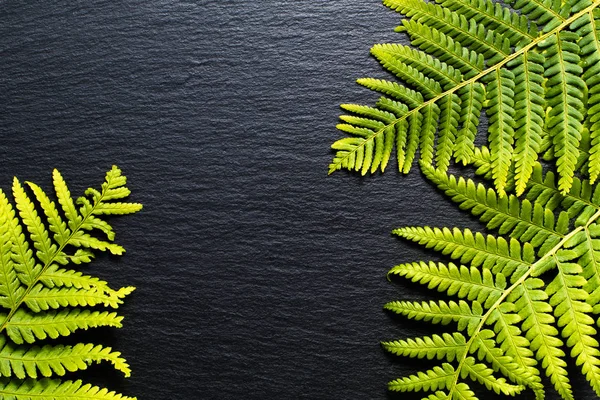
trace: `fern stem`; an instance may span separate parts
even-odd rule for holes
[[[104,187],[98,200],[93,205],[88,214],[83,217],[77,227],[73,229],[68,239],[61,244],[44,265],[37,276],[35,276],[27,287],[22,296],[17,300],[0,326],[0,334],[5,330],[7,325],[31,292],[42,276],[52,264],[56,258],[69,243],[74,236],[82,229],[82,227],[87,220],[93,213],[96,208],[103,200],[110,185],[109,184]]]
[[[566,27],[585,14],[589,13],[600,5],[600,0],[596,0],[591,5],[580,11],[564,21],[554,29],[538,37],[528,44],[509,55],[501,61],[491,67],[488,68],[469,79],[464,81],[456,86],[441,93],[417,106],[369,136],[363,141],[336,162],[329,170],[329,176],[341,166],[342,162],[350,157],[354,157],[357,151],[390,128],[427,106],[436,102],[442,98],[455,92],[469,84],[476,82],[487,75],[498,70],[512,60],[527,52],[552,35],[556,35]]]
[[[474,342],[477,335],[486,324],[493,311],[497,309],[511,293],[515,288],[524,283],[534,270],[536,266],[543,262],[548,258],[555,257],[556,252],[562,248],[564,244],[579,232],[589,227],[594,221],[600,217],[600,211],[598,211],[583,225],[576,228],[567,235],[561,239],[562,240],[537,261],[518,279],[509,287],[503,293],[481,318],[480,322],[471,335],[465,346],[465,350],[455,371],[455,377],[453,383],[449,387],[448,399],[453,399],[453,392],[456,388],[464,364],[469,354],[470,347]],[[600,2],[595,4],[600,4]]]

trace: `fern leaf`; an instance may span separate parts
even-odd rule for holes
[[[510,275],[514,270],[528,268],[535,257],[533,247],[528,243],[522,247],[517,240],[513,239],[509,242],[502,238],[496,238],[491,235],[484,236],[481,232],[473,234],[469,229],[462,230],[456,229],[451,230],[447,228],[442,229],[425,227],[406,227],[394,230],[393,233],[404,238],[420,244],[439,252],[463,263],[470,263],[474,268],[482,267],[497,273],[501,272]],[[400,266],[391,270],[390,273],[402,273],[404,267]]]
[[[40,272],[41,267],[36,261],[31,250],[24,234],[19,220],[15,215],[15,211],[9,205],[7,217],[9,221],[10,239],[12,243],[11,256],[14,263],[14,267],[17,272],[19,279],[24,285],[29,286],[31,283]]]
[[[391,72],[401,79],[415,87],[426,98],[432,98],[438,95],[442,92],[442,86],[437,81],[426,76],[419,69],[400,61],[390,53],[377,47],[372,47],[371,52],[387,70]]]
[[[530,26],[526,17],[522,16],[499,3],[495,3],[489,0],[438,0],[437,2],[451,10],[485,25],[496,32],[505,36],[513,46],[519,44],[523,45],[532,41],[537,35],[537,29],[535,25]]]
[[[60,268],[56,265],[51,265],[40,278],[40,282],[49,288],[60,287],[74,287],[80,289],[93,289],[101,291],[113,291],[109,287],[106,281],[104,281],[96,277],[82,274],[81,272]]]
[[[459,203],[461,209],[468,210],[486,224],[487,228],[496,230],[502,235],[507,234],[523,242],[529,242],[535,247],[540,247],[540,252],[544,253],[558,243],[568,229],[568,217],[567,213],[561,213],[557,221],[552,210],[547,209],[536,203],[532,204],[527,200],[520,202],[514,195],[499,197],[492,189],[487,189],[481,184],[476,185],[474,181],[460,177],[458,180],[452,176],[422,164],[423,170],[427,178],[433,182],[455,202]]]
[[[562,330],[562,337],[567,338],[566,343],[571,348],[571,355],[576,358],[576,363],[582,366],[583,372],[595,391],[600,397],[600,352],[598,348],[598,342],[594,337],[597,332],[593,327],[594,319],[589,315],[592,311],[592,306],[586,302],[589,295],[583,288],[586,284],[585,278],[581,276],[582,268],[578,264],[570,262],[580,254],[581,250],[559,250],[554,257],[559,272],[555,279],[547,286],[546,291],[550,297],[550,303],[554,308],[554,312],[557,319],[557,324]],[[576,246],[580,240],[585,240],[585,235],[577,235],[564,247]]]
[[[462,266],[460,268],[451,263],[447,266],[441,263],[436,264],[432,262],[428,264],[422,262],[420,263],[404,264],[396,266],[390,270],[389,275],[395,275],[402,276],[422,284],[427,284],[429,289],[436,289],[441,292],[445,292],[451,296],[455,296],[471,301],[476,300],[485,307],[492,304],[500,298],[506,285],[506,281],[503,274],[498,274],[495,281],[493,275],[490,270],[486,268],[481,271],[475,267],[469,268]]]
[[[82,222],[79,214],[72,199],[71,194],[62,176],[59,171],[55,169],[53,172],[53,182],[58,201],[67,219],[70,230],[74,230]]]
[[[389,96],[407,105],[411,108],[417,107],[422,104],[424,100],[422,95],[395,82],[370,78],[357,79],[357,83],[365,87]],[[394,108],[386,110],[392,112],[393,112],[398,116]],[[384,109],[387,107],[379,107]]]
[[[481,363],[477,363],[473,357],[467,357],[463,365],[464,369],[462,370],[463,378],[468,374],[473,379],[484,385],[489,389],[492,390],[498,394],[503,393],[503,394],[513,396],[520,393],[525,387],[520,385],[519,386],[508,384],[504,378],[497,378],[493,376],[493,370]]]
[[[544,63],[547,92],[545,98],[550,109],[547,127],[553,138],[554,152],[557,158],[557,166],[560,177],[559,188],[564,194],[569,192],[576,163],[579,152],[578,148],[581,137],[583,114],[583,93],[586,89],[585,83],[580,77],[583,71],[579,65],[580,59],[578,54],[580,50],[576,42],[578,36],[571,32],[561,32],[549,37],[538,45],[546,51],[546,59]]]
[[[553,0],[511,0],[506,2],[511,5],[515,9],[521,11],[522,14],[528,16],[530,20],[535,21],[540,26],[544,26],[544,32],[548,32],[558,27],[565,19],[564,11],[562,14],[561,11],[561,2]]]
[[[462,73],[465,79],[471,78],[484,69],[484,59],[483,55],[467,49],[450,37],[434,28],[419,23],[413,20],[402,20],[403,27],[412,39],[411,43],[458,70]]]
[[[108,250],[111,254],[116,255],[122,255],[125,250],[122,246],[109,242],[101,240],[86,233],[81,230],[76,231],[70,236],[69,244],[75,246],[82,246],[88,248],[97,250],[104,251]]]
[[[467,384],[463,382],[458,382],[454,388],[454,392],[447,398],[455,398],[450,396],[455,395],[456,395],[456,399],[459,400],[477,400],[477,398],[474,393]]]
[[[393,113],[376,108],[362,105],[354,104],[342,104],[340,107],[346,111],[362,116],[370,120],[383,122],[385,124],[390,124],[397,118]]]
[[[511,161],[513,151],[512,147],[514,139],[514,117],[515,113],[514,104],[514,74],[510,71],[503,69],[494,72],[487,87],[488,106],[487,111],[490,125],[489,130],[489,135],[490,149],[492,157],[492,174],[495,186],[500,195],[502,197],[507,183],[508,171],[511,165]]]
[[[534,169],[527,193],[526,195],[528,199],[534,199],[538,203],[549,209],[553,210],[560,206],[563,210],[564,208],[569,217],[587,221],[594,213],[600,210],[600,187],[591,187],[589,180],[581,180],[576,177],[574,177],[572,186],[568,194],[562,194],[557,187],[555,177],[553,171],[548,171],[544,176],[541,165],[536,165]]]
[[[581,38],[578,43],[580,50],[580,55],[583,62],[584,70],[582,77],[588,89],[587,110],[586,121],[589,127],[591,139],[591,144],[589,160],[589,170],[590,180],[592,184],[596,181],[600,173],[600,119],[597,114],[600,107],[600,79],[598,75],[600,71],[600,11],[596,9],[583,15],[573,23],[572,29],[576,31],[578,36]]]
[[[460,116],[459,117],[461,99],[456,95],[444,96],[440,101],[441,114],[439,124],[439,137],[437,145],[436,162],[437,168],[445,172],[450,164],[450,160],[454,150]]]
[[[14,376],[19,379],[45,377],[50,377],[54,375],[63,376],[68,373],[86,369],[94,362],[99,363],[107,360],[119,371],[123,372],[124,376],[129,378],[131,371],[127,363],[118,352],[113,352],[111,348],[98,345],[80,343],[74,346],[67,346],[59,345],[55,346],[31,347],[15,346],[5,342],[0,349],[0,376],[5,377]]]
[[[70,233],[65,222],[62,221],[62,219],[57,210],[54,203],[48,197],[39,186],[31,182],[26,182],[27,184],[32,190],[35,196],[42,208],[49,224],[49,228],[54,234],[54,239],[60,247],[65,244],[69,237]]]
[[[434,28],[452,38],[463,46],[483,55],[486,59],[489,65],[495,64],[510,54],[510,44],[509,40],[473,20],[469,20],[463,15],[452,13],[449,9],[425,2],[421,0],[383,0],[385,5],[399,12],[416,21]]]
[[[407,141],[408,131],[408,122],[404,119],[395,124],[395,132],[396,144],[397,160],[399,169],[402,169],[406,161],[406,153],[405,153]]]
[[[433,149],[440,111],[439,107],[434,102],[424,107],[422,111],[423,118],[421,124],[420,151],[422,161],[429,164],[433,161]]]
[[[479,83],[471,83],[457,91],[461,101],[460,122],[461,128],[457,136],[454,152],[457,162],[461,162],[464,166],[470,163],[474,153],[474,143],[480,120],[480,116],[485,98],[484,86]]]
[[[399,44],[377,44],[370,51],[382,64],[389,63],[400,65],[393,62],[395,60],[420,72],[426,77],[438,83],[441,87],[446,90],[455,86],[462,81],[462,74],[451,66],[435,58],[424,52],[416,50],[408,46],[404,46]],[[435,89],[427,85],[430,90],[437,91],[437,85]]]
[[[543,68],[543,56],[537,53],[529,52],[522,55],[509,64],[513,69],[515,76],[515,124],[516,128],[515,135],[517,137],[514,156],[516,188],[516,194],[521,195],[524,191],[533,171],[540,149],[545,113],[544,109]]]
[[[34,205],[29,198],[23,189],[19,181],[15,177],[13,184],[13,194],[19,214],[29,233],[34,246],[37,250],[36,255],[43,263],[49,263],[52,258],[52,254],[56,252],[57,248],[50,240],[48,233],[45,228],[35,209]]]
[[[23,293],[23,289],[17,275],[17,271],[14,264],[11,254],[14,245],[11,236],[11,224],[14,214],[11,206],[3,192],[0,190],[0,306],[9,309],[15,307],[19,298]]]
[[[461,357],[466,348],[466,338],[461,334],[456,332],[452,334],[444,333],[442,336],[436,335],[429,337],[401,340],[390,342],[382,342],[384,349],[393,354],[400,356],[406,356],[416,358],[423,358],[440,360],[445,359],[450,363],[456,358]]]
[[[6,332],[12,341],[17,344],[28,343],[32,343],[39,339],[42,340],[48,337],[55,339],[61,336],[67,336],[79,329],[86,329],[99,326],[122,327],[121,321],[124,319],[113,312],[102,312],[76,308],[57,311],[53,311],[33,313],[19,309],[5,325]]]
[[[563,359],[565,355],[561,348],[563,343],[558,337],[558,332],[553,325],[555,320],[552,314],[553,309],[546,301],[549,297],[542,289],[545,283],[538,279],[531,278],[526,280],[513,291],[509,297],[509,301],[513,303],[516,311],[523,321],[521,327],[530,343],[530,349],[536,353],[536,357],[541,360],[546,372],[557,390],[565,399],[572,396],[571,387],[567,378],[566,363]]]
[[[409,126],[408,137],[406,141],[406,148],[404,156],[404,162],[402,166],[402,172],[406,174],[410,171],[414,159],[419,145],[421,133],[422,123],[422,114],[418,112],[413,112],[409,117]]]
[[[0,379],[0,396],[5,399],[10,400],[30,400],[37,397],[42,393],[45,400],[136,400],[135,398],[124,396],[111,391],[78,381],[66,381],[62,382],[57,380],[44,379],[36,381],[34,380],[17,381],[4,379]]]
[[[530,341],[525,337],[523,337],[522,332],[517,325],[521,322],[521,317],[515,313],[515,307],[508,303],[502,303],[500,306],[490,309],[486,323],[494,326],[494,331],[497,332],[495,340],[505,354],[509,356],[522,368],[531,376],[536,376],[538,373],[535,367],[537,363],[533,356],[534,355],[530,348]],[[538,380],[534,378],[534,383]]]
[[[71,306],[91,306],[102,305],[106,307],[116,308],[123,303],[122,299],[134,289],[132,288],[123,288],[126,290],[112,291],[108,291],[91,289],[65,288],[47,288],[40,284],[31,289],[24,303],[26,304],[28,308],[34,312],[38,312],[42,310],[54,309]]]
[[[584,227],[585,240],[581,243],[580,256],[577,262],[582,268],[582,275],[586,280],[586,284],[582,287],[589,295],[587,302],[594,306],[594,312],[598,312],[598,305],[600,302],[600,226],[595,223]]]
[[[454,368],[449,363],[444,363],[441,367],[437,367],[425,372],[420,372],[416,375],[412,375],[408,377],[400,378],[389,383],[388,388],[393,391],[405,392],[406,391],[418,391],[422,390],[426,391],[442,389],[450,385],[450,383],[455,375]]]
[[[92,249],[121,254],[125,250],[113,242],[115,232],[103,216],[129,214],[141,210],[141,204],[121,201],[131,194],[120,169],[113,166],[107,173],[100,190],[91,188],[75,203],[64,180],[58,171],[53,172],[53,181],[59,206],[37,185],[28,181],[26,186],[33,194],[32,198],[16,178],[13,182],[13,195],[19,216],[0,190],[0,309],[0,376],[13,379],[1,379],[0,386],[0,398],[29,399],[34,397],[63,399],[116,399],[127,398],[115,393],[78,382],[64,382],[45,380],[34,380],[39,376],[64,375],[69,372],[85,369],[93,362],[109,361],[118,370],[129,376],[129,367],[119,353],[95,344],[83,344],[34,347],[26,345],[37,340],[52,339],[69,335],[77,330],[101,326],[121,327],[122,316],[99,310],[102,306],[116,308],[122,303],[122,299],[133,291],[134,287],[125,287],[118,290],[111,289],[106,282],[94,277],[59,267],[61,265],[88,263],[93,257]],[[108,240],[99,239],[98,233],[104,234]],[[96,307],[94,311],[84,307]],[[28,243],[33,244],[34,252]]]
[[[471,351],[476,352],[478,359],[484,360],[492,365],[494,371],[500,371],[503,376],[507,376],[514,382],[524,386],[529,385],[535,390],[539,392],[543,392],[543,386],[539,383],[541,381],[537,375],[538,371],[527,364],[527,360],[520,360],[520,362],[515,362],[519,359],[505,355],[503,351],[495,345],[493,338],[495,334],[492,330],[484,329],[474,336],[473,344],[471,346]]]
[[[465,300],[458,303],[452,301],[448,302],[443,301],[435,302],[424,302],[420,303],[416,302],[397,301],[388,303],[383,308],[398,314],[403,315],[411,319],[429,321],[435,324],[439,323],[446,325],[453,321],[458,323],[459,330],[470,329],[474,329],[480,321],[482,313],[482,308],[479,303],[474,302],[472,308]]]

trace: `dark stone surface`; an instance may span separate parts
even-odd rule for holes
[[[134,375],[126,381],[106,368],[92,369],[91,379],[143,399],[386,399],[386,381],[414,370],[419,363],[395,360],[382,353],[378,341],[430,332],[428,326],[392,319],[381,310],[387,300],[422,297],[424,292],[386,281],[385,274],[391,265],[424,257],[418,249],[391,237],[390,230],[400,225],[477,226],[472,218],[460,213],[415,172],[404,178],[393,172],[367,179],[343,173],[326,176],[330,144],[341,135],[334,129],[341,102],[372,102],[376,96],[352,83],[357,76],[385,76],[367,52],[375,42],[402,40],[393,30],[400,19],[376,0],[132,1],[49,2],[11,1],[0,3],[0,183],[6,189],[13,174],[49,188],[51,168],[60,168],[76,195],[89,185],[97,185],[111,164],[118,164],[129,178],[134,200],[145,204],[142,214],[115,220],[118,241],[129,250],[123,258],[101,257],[88,268],[116,285],[136,285],[138,289],[124,307],[125,329],[100,333],[129,359]]]

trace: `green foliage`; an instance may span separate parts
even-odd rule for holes
[[[358,83],[383,95],[375,106],[343,105],[348,114],[338,128],[352,135],[334,143],[335,154],[329,173],[343,168],[367,174],[385,170],[395,148],[399,170],[407,174],[417,156],[424,176],[462,209],[477,217],[486,228],[483,232],[443,227],[402,227],[393,233],[439,253],[444,262],[406,262],[392,268],[387,277],[408,280],[443,294],[438,301],[390,301],[384,308],[403,317],[449,326],[449,333],[385,341],[382,348],[398,356],[427,359],[432,366],[389,382],[390,391],[424,391],[426,400],[476,399],[484,389],[512,397],[530,389],[539,400],[545,398],[544,375],[563,400],[575,399],[567,365],[575,365],[600,398],[600,346],[598,339],[600,304],[600,185],[596,185],[600,169],[600,0],[510,0],[503,3],[486,0],[384,0],[384,4],[406,16],[397,31],[406,33],[414,47],[392,44],[375,44],[371,54],[401,82],[363,78]],[[487,119],[487,146],[476,146],[476,136]],[[475,175],[460,176],[467,166],[473,167]]]
[[[524,193],[535,164],[542,156],[554,160],[559,177],[558,188],[564,194],[569,192],[580,157],[584,155],[591,184],[600,176],[600,84],[600,13],[598,0],[549,1],[535,0],[513,0],[509,6],[487,0],[438,0],[431,2],[420,0],[384,0],[384,4],[406,16],[397,31],[406,32],[415,48],[397,44],[376,44],[371,52],[387,70],[398,78],[400,82],[367,78],[359,79],[359,83],[384,95],[373,109],[355,105],[342,107],[351,114],[343,116],[339,129],[351,135],[334,143],[335,156],[329,167],[330,173],[340,169],[356,170],[364,174],[385,170],[395,147],[400,171],[408,174],[419,146],[421,160],[446,173],[452,159],[464,165],[476,164],[474,143],[483,110],[489,119],[488,133],[491,173],[496,191],[502,196],[509,187],[509,176],[513,174],[516,196]],[[584,130],[591,140],[584,140]]]
[[[12,190],[15,206],[10,203],[6,194],[0,190],[0,398],[20,400],[37,398],[50,399],[133,399],[78,381],[55,379],[87,368],[92,363],[109,362],[126,376],[130,375],[129,366],[119,353],[108,347],[89,343],[70,345],[53,344],[47,340],[69,335],[78,330],[102,326],[121,327],[122,317],[113,311],[106,311],[101,308],[117,309],[134,287],[113,289],[101,279],[70,269],[93,259],[95,250],[117,255],[126,251],[113,241],[115,234],[105,217],[135,213],[142,208],[141,204],[122,202],[131,192],[125,187],[126,179],[115,166],[107,172],[105,181],[98,190],[91,188],[75,201],[60,173],[54,169],[53,180],[57,204],[36,184],[27,181],[24,187],[15,177]]]
[[[406,278],[457,299],[424,302],[396,301],[388,303],[385,308],[408,318],[456,326],[457,332],[440,336],[383,342],[385,349],[397,355],[442,360],[448,363],[430,371],[390,382],[389,390],[432,390],[440,398],[460,398],[465,378],[473,380],[498,393],[513,395],[528,387],[540,398],[545,397],[540,377],[544,372],[563,399],[574,399],[567,371],[566,350],[600,397],[600,353],[597,337],[597,314],[600,309],[600,188],[592,186],[587,179],[575,178],[569,194],[563,195],[553,173],[543,174],[540,164],[535,164],[525,191],[525,199],[520,199],[511,194],[501,197],[492,189],[468,179],[459,178],[428,166],[422,166],[426,176],[463,208],[478,216],[488,229],[504,236],[497,236],[456,228],[409,227],[396,229],[394,234],[434,250],[454,261],[449,263],[417,262],[401,264],[391,269],[388,275]],[[425,386],[421,383],[426,375],[436,384]]]

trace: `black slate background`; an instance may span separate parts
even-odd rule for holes
[[[368,178],[341,172],[327,178],[330,144],[341,135],[334,129],[341,102],[371,102],[377,97],[352,82],[361,75],[385,76],[367,51],[376,42],[405,40],[392,31],[400,19],[376,0],[132,1],[8,2],[0,3],[0,183],[7,189],[14,174],[50,189],[52,168],[59,168],[76,194],[100,182],[112,163],[120,166],[128,177],[133,199],[145,204],[143,213],[114,220],[118,241],[129,250],[121,259],[102,256],[87,269],[117,285],[135,285],[138,289],[124,305],[125,327],[120,331],[100,330],[94,337],[121,350],[131,363],[134,376],[125,380],[106,367],[92,367],[88,379],[143,399],[386,399],[386,381],[413,371],[424,363],[395,360],[381,352],[379,340],[431,333],[430,327],[393,318],[382,311],[384,302],[399,298],[423,298],[424,292],[405,284],[386,282],[385,273],[394,264],[427,256],[417,248],[391,237],[390,230],[401,225],[478,226],[472,218],[459,212],[415,172],[404,178],[393,172]],[[591,394],[577,387],[582,399]]]

